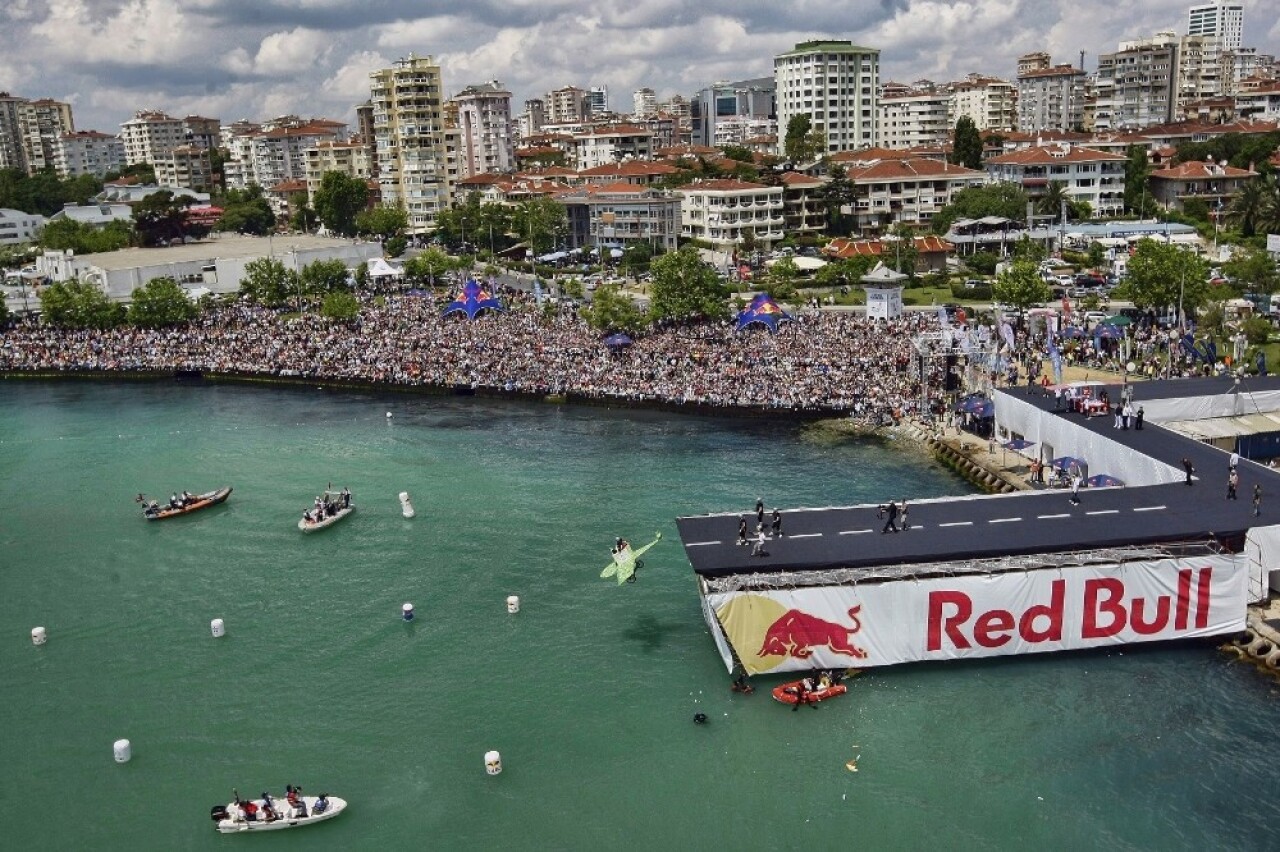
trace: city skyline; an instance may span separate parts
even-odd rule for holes
[[[711,82],[772,75],[773,56],[811,38],[838,38],[881,50],[881,81],[952,80],[976,71],[1012,80],[1018,55],[1044,49],[1058,62],[1075,64],[1085,49],[1085,70],[1095,70],[1097,54],[1114,51],[1118,42],[1170,29],[1185,34],[1190,0],[1150,0],[1138,5],[1098,0],[1044,3],[1028,0],[941,2],[937,0],[797,0],[784,9],[760,0],[709,0],[692,9],[676,0],[583,3],[579,0],[485,0],[463,5],[427,0],[405,21],[403,4],[373,0],[355,7],[332,0],[50,0],[12,0],[1,13],[13,47],[0,59],[0,89],[29,98],[49,97],[73,103],[77,128],[113,132],[138,109],[160,108],[176,116],[195,114],[219,117],[224,123],[291,113],[329,117],[354,123],[354,106],[369,97],[370,73],[412,53],[437,57],[448,97],[470,84],[496,79],[513,93],[512,113],[526,100],[566,85],[608,87],[614,109],[629,110],[631,91],[648,86],[663,100],[677,93],[686,97]],[[1244,0],[1244,46],[1280,54],[1280,25],[1268,0]],[[970,45],[980,45],[989,52],[973,56]]]

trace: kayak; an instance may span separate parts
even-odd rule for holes
[[[780,702],[794,706],[799,701],[801,680],[780,684],[772,690],[773,697]],[[846,693],[848,689],[843,683],[837,683],[824,688],[806,691],[804,695],[804,703],[816,703]]]
[[[253,832],[277,830],[306,826],[327,820],[337,816],[348,806],[344,799],[331,796],[324,797],[327,804],[320,813],[315,813],[316,804],[320,797],[301,796],[302,807],[292,807],[284,798],[271,800],[279,818],[268,821],[265,817],[265,799],[245,800],[214,806],[210,811],[217,832],[224,833]]]
[[[323,519],[319,521],[310,521],[305,518],[299,519],[298,524],[299,530],[305,533],[310,533],[324,529],[337,523],[342,520],[355,511],[356,506],[353,504],[338,510],[334,514],[329,514]]]
[[[228,486],[222,488],[196,495],[190,502],[178,507],[173,507],[167,504],[162,505],[155,511],[144,509],[144,516],[148,521],[160,520],[191,513],[212,506],[220,504],[226,500],[232,491],[232,487]]]

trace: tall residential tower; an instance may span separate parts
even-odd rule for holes
[[[857,46],[846,40],[823,40],[798,43],[793,50],[777,55],[774,61],[778,130],[781,149],[788,125],[794,116],[809,115],[812,129],[824,133],[827,152],[853,150],[877,144],[876,112],[879,84],[879,50]]]
[[[402,207],[408,215],[410,230],[419,233],[431,228],[437,215],[449,206],[450,190],[446,166],[446,133],[442,113],[442,81],[440,67],[432,56],[420,57],[411,54],[408,58],[399,60],[390,68],[373,72],[371,90],[378,179],[383,202],[387,205]]]

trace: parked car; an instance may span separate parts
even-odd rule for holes
[[[978,279],[969,279],[965,281],[963,285],[965,289],[974,289],[989,286],[989,282]]]

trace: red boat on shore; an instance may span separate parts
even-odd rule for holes
[[[164,519],[187,514],[220,504],[226,500],[232,491],[232,487],[225,486],[219,489],[179,499],[176,505],[171,501],[161,505],[157,500],[148,502],[142,493],[138,495],[137,502],[144,503],[144,517],[151,521]]]

